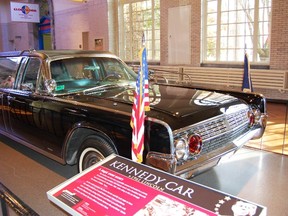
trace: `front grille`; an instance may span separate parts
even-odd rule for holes
[[[239,112],[234,115],[234,114],[227,115],[227,120],[229,124],[229,125],[232,129],[236,128],[239,124],[243,124],[248,123],[249,120],[247,115],[248,109],[247,107],[247,109],[243,109],[239,111]]]
[[[244,105],[238,106],[236,110],[227,114],[223,114],[208,120],[206,120],[183,130],[183,128],[179,134],[179,130],[175,136],[176,138],[180,136],[188,137],[191,134],[198,134],[202,137],[203,143],[203,148],[200,154],[204,154],[210,152],[223,146],[230,142],[248,130],[248,126],[249,120],[247,116],[248,106]]]
[[[196,133],[202,136],[203,141],[206,141],[221,135],[243,128],[247,128],[247,125],[249,120],[247,117],[248,107],[245,108],[247,109],[242,109],[236,112],[228,114],[224,114],[217,117],[213,119],[206,121],[201,124],[198,123],[197,126],[192,127],[188,132],[191,133]]]

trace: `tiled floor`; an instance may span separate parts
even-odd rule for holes
[[[190,180],[210,187],[267,207],[269,216],[288,216],[288,207],[287,203],[288,197],[287,189],[288,171],[288,156],[282,155],[282,151],[287,154],[287,140],[284,135],[286,131],[285,126],[286,112],[286,108],[279,104],[269,104],[268,108],[269,120],[267,130],[263,139],[254,141],[248,145],[254,148],[246,147],[237,152],[230,160]],[[41,155],[0,135],[0,182],[11,190],[27,204],[42,216],[56,216],[67,215],[63,211],[50,202],[47,197],[46,192],[77,173],[76,167],[64,166]],[[255,147],[267,150],[272,150],[279,153],[273,153],[257,149]]]

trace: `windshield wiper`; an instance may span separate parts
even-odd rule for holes
[[[116,84],[110,84],[112,83],[108,84],[97,86],[87,89],[83,91],[84,94],[88,94],[92,92],[104,90],[112,88],[116,88],[120,87],[120,86]]]

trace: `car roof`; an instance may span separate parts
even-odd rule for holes
[[[113,57],[117,57],[111,53],[107,51],[103,51],[83,50],[24,50],[22,51],[18,51],[2,52],[1,51],[0,56],[11,57],[23,56],[40,57],[44,59],[51,58],[49,59],[54,59],[60,57],[64,57],[83,56],[88,56],[107,55]]]

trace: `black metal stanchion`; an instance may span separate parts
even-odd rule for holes
[[[4,216],[8,215],[6,203],[4,199],[3,200],[1,194],[0,196],[0,203],[1,209],[0,214],[1,212],[3,216]]]
[[[19,215],[32,216],[40,216],[34,210],[27,205],[19,198],[14,194],[6,187],[1,183],[0,184],[0,199],[2,215],[4,216],[9,215],[7,206],[8,207],[9,207],[15,212]]]

